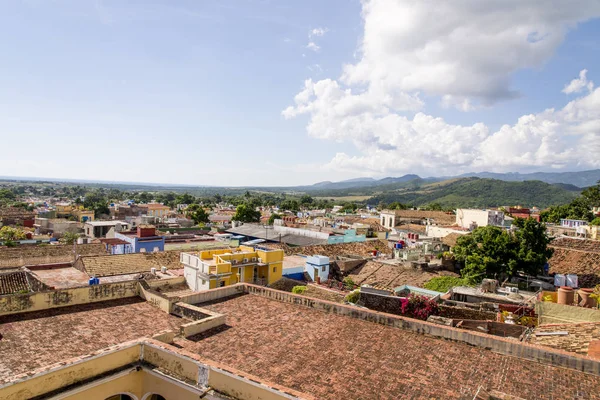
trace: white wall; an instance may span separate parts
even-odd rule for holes
[[[292,234],[320,239],[326,240],[329,238],[329,234],[324,232],[314,231],[305,229],[293,228],[282,226],[278,226],[274,225],[274,231],[278,234]]]
[[[447,227],[444,227],[432,225],[427,225],[426,228],[426,236],[436,238],[442,238],[446,236],[451,233],[455,233],[464,234],[469,233],[467,232]]]
[[[498,226],[502,226],[504,218],[504,213],[500,211],[487,210],[469,209],[456,209],[456,224],[464,228],[470,228],[471,224],[475,224],[479,227],[488,226],[489,224],[489,219],[495,215],[498,215],[500,222],[492,225]]]

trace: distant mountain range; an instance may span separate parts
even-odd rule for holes
[[[398,177],[388,177],[380,179],[368,178],[357,178],[336,182],[326,181],[317,183],[312,185],[295,187],[295,189],[302,190],[334,190],[356,188],[370,188],[419,180],[424,183],[443,181],[451,179],[473,177],[500,180],[510,182],[539,181],[551,184],[559,184],[568,185],[565,190],[575,190],[594,185],[600,180],[600,169],[583,171],[573,172],[547,172],[521,173],[516,172],[512,173],[496,173],[490,172],[468,173],[457,176],[435,177],[422,178],[414,174],[409,174]]]

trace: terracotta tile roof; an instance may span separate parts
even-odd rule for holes
[[[579,279],[579,283],[581,287],[592,287],[600,283],[600,241],[572,239],[568,238],[558,238],[551,242],[550,247],[554,248],[554,253],[549,260],[550,273],[571,274],[577,274]]]
[[[27,279],[26,272],[22,271],[17,271],[19,272],[0,273],[0,295],[11,294],[21,292],[30,292],[29,283],[28,285]]]
[[[83,355],[130,340],[152,335],[162,330],[168,329],[178,331],[181,324],[181,319],[166,313],[139,298],[133,298],[88,304],[0,317],[0,332],[3,336],[0,345],[0,385],[10,377],[75,357]]]
[[[444,276],[459,276],[449,271],[438,271],[434,272],[415,269],[409,266],[403,264],[393,265],[369,260],[366,264],[354,270],[348,275],[357,285],[368,284],[380,288],[390,290],[394,288],[405,284],[414,286],[421,287],[433,277]]]
[[[417,224],[411,224],[413,223],[406,224],[400,223],[402,224],[397,224],[395,228],[399,230],[405,230],[418,233],[421,234],[425,234],[426,232],[426,227],[425,225]]]
[[[454,247],[456,244],[457,239],[462,236],[464,236],[463,234],[455,233],[451,233],[442,238],[442,243],[450,247]]]
[[[360,255],[365,257],[372,256],[372,252],[376,250],[386,254],[391,254],[392,250],[386,242],[378,240],[376,241],[372,241],[352,243],[318,245],[298,247],[290,247],[285,245],[275,244],[269,244],[268,247],[275,248],[282,248],[286,255],[301,254],[310,256],[315,255],[322,255],[330,257],[331,260],[336,256],[349,254]]]
[[[29,265],[74,262],[74,245],[23,245],[17,247],[0,249],[0,269],[17,267]],[[76,245],[77,254],[81,256],[106,254],[106,250],[102,244],[83,244],[81,245]]]
[[[436,224],[443,225],[450,225],[456,223],[456,218],[454,214],[448,214],[442,211],[433,211],[411,210],[385,210],[381,213],[394,213],[398,224],[398,219],[433,219]]]
[[[413,332],[277,301],[254,295],[245,295],[198,306],[225,314],[227,318],[227,325],[188,339],[175,338],[175,342],[186,350],[284,386],[323,399],[473,399],[479,387],[526,399],[599,398],[600,376],[499,354],[483,348],[418,334]]]
[[[589,323],[565,324],[553,324],[541,325],[535,328],[534,332],[526,339],[529,343],[541,345],[559,349],[583,355],[587,355],[590,342],[594,340],[600,339],[600,322],[593,322]],[[568,335],[538,336],[535,334],[540,333],[557,332],[559,331],[568,332]]]
[[[85,272],[91,276],[94,275],[98,277],[149,272],[152,267],[159,269],[164,266],[170,269],[177,269],[181,268],[180,259],[180,251],[163,251],[165,252],[145,253],[137,253],[117,255],[112,255],[81,257],[74,265],[77,269]]]

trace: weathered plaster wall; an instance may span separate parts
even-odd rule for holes
[[[105,301],[138,296],[138,281],[127,281],[125,282],[109,283],[78,288],[63,289],[51,291],[17,295],[10,295],[0,296],[0,315],[4,315],[35,311],[54,308]]]

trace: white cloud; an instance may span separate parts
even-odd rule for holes
[[[313,28],[309,33],[309,38],[316,37],[324,36],[328,31],[328,28]]]
[[[441,96],[447,95],[469,99],[471,106],[492,104],[499,100],[515,97],[519,94],[511,87],[511,76],[515,71],[525,68],[539,67],[552,56],[570,28],[582,21],[600,16],[600,2],[596,0],[486,0],[439,1],[433,0],[364,0],[363,5],[364,32],[360,47],[360,57],[357,63],[345,66],[341,81],[348,85],[367,85],[377,82],[389,88],[408,92],[419,91],[428,95]]]
[[[315,43],[311,41],[311,42],[308,43],[306,47],[308,49],[317,52],[320,50],[320,46],[319,46]]]
[[[588,71],[585,69],[580,72],[578,79],[573,79],[569,84],[565,86],[562,92],[566,94],[579,93],[586,87],[590,92],[593,90],[594,84],[592,81],[588,81],[586,76]]]
[[[422,104],[417,97],[397,97],[381,98],[372,92],[354,93],[349,89],[342,89],[337,82],[330,80],[313,81],[307,80],[304,88],[295,98],[295,105],[284,110],[282,114],[287,119],[306,113],[311,117],[307,129],[310,135],[319,138],[340,141],[351,141],[362,154],[358,156],[350,156],[339,152],[325,167],[334,170],[377,174],[414,172],[426,174],[450,174],[478,170],[504,171],[534,167],[545,168],[567,168],[600,167],[600,105],[600,88],[572,101],[560,110],[549,109],[538,114],[524,115],[513,125],[505,125],[493,133],[483,122],[467,126],[449,124],[444,120],[419,112],[411,119],[394,112],[394,107],[417,108]]]
[[[308,36],[309,42],[306,47],[306,48],[311,50],[315,52],[317,52],[320,50],[320,46],[315,42],[314,38],[317,37],[321,37],[325,35],[328,31],[328,28],[324,28],[318,27],[320,28],[315,28],[309,31]]]
[[[357,62],[344,66],[340,79],[307,80],[291,106],[281,112],[286,119],[308,114],[307,133],[313,137],[355,144],[358,155],[338,154],[327,164],[328,169],[377,174],[414,172],[426,174],[458,173],[473,170],[509,170],[535,168],[565,168],[600,167],[600,118],[600,89],[595,90],[584,74],[564,88],[572,93],[588,88],[589,93],[569,103],[560,110],[549,109],[541,113],[523,116],[515,123],[494,131],[482,123],[466,126],[449,124],[444,120],[418,111],[423,107],[422,94],[439,98],[442,106],[467,111],[483,106],[490,107],[497,101],[519,95],[511,86],[511,77],[516,70],[540,66],[551,57],[566,35],[577,23],[600,15],[600,0],[575,0],[568,2],[556,0],[470,0],[439,2],[432,0],[363,0],[364,33]],[[411,119],[405,112],[417,113]]]

